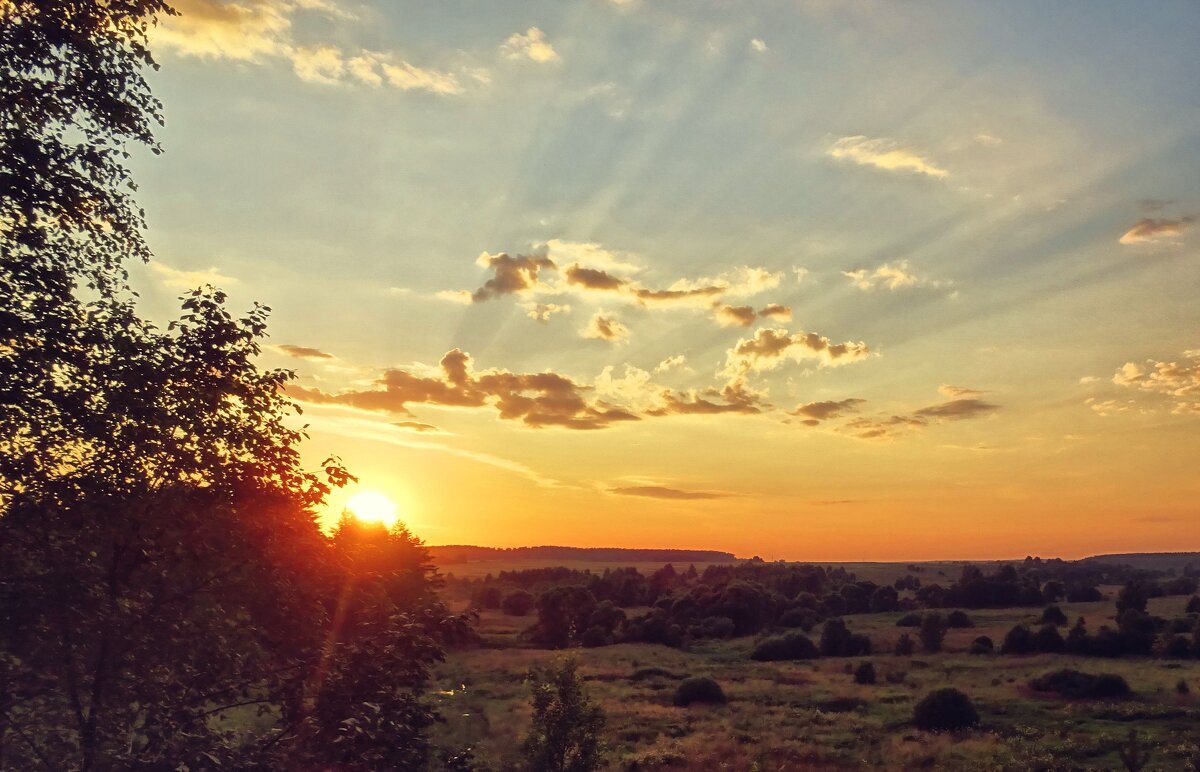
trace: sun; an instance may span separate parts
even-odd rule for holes
[[[381,492],[370,490],[366,490],[355,493],[347,502],[346,507],[354,517],[363,522],[372,523],[378,523],[388,528],[392,527],[398,520],[398,507],[396,502]]]

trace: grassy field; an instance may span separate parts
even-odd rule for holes
[[[975,637],[988,634],[998,643],[1012,625],[1037,618],[1033,609],[970,612],[976,627],[948,631],[943,654],[891,655],[896,638],[905,630],[894,626],[900,613],[846,616],[850,629],[870,635],[877,655],[863,658],[825,658],[809,662],[755,662],[748,658],[757,638],[705,642],[686,651],[638,643],[572,651],[593,695],[607,713],[608,758],[611,769],[780,770],[839,769],[1124,769],[1115,749],[1133,727],[1154,750],[1146,770],[1188,769],[1199,733],[1200,663],[1142,659],[1113,660],[1052,655],[1022,657],[968,655],[965,650]],[[438,673],[439,698],[446,721],[438,730],[441,741],[474,747],[478,760],[495,769],[510,761],[531,720],[525,674],[564,653],[519,647],[518,632],[532,621],[486,612],[480,623],[488,647],[452,654]],[[1132,699],[1114,703],[1070,701],[1033,692],[1027,685],[1030,678],[1061,667],[1123,675],[1135,692]],[[971,695],[984,722],[978,730],[955,735],[929,735],[911,726],[912,707],[926,692],[951,685]],[[720,682],[730,699],[726,706],[673,707],[672,696],[678,681],[689,675],[710,675]],[[1111,621],[1111,601],[1088,604],[1062,604],[1070,619],[1084,615],[1091,630]],[[1182,612],[1185,599],[1176,597],[1152,600],[1149,612],[1170,618]],[[864,659],[873,662],[879,674],[877,685],[856,685],[850,672]],[[1179,694],[1176,684],[1186,681],[1193,694]]]

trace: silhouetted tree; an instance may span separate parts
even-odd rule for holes
[[[927,612],[923,617],[920,629],[920,638],[925,652],[934,653],[941,651],[946,631],[946,623],[939,612]]]
[[[521,747],[525,768],[542,772],[589,772],[600,768],[603,762],[604,750],[600,735],[606,722],[603,712],[590,701],[573,659],[562,659],[548,672],[530,677],[533,711],[532,727]]]

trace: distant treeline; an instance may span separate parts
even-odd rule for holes
[[[586,548],[559,546],[541,546],[506,548],[498,548],[464,545],[428,546],[429,553],[436,563],[443,565],[472,562],[496,562],[518,560],[559,560],[575,562],[615,562],[648,563],[652,562],[709,563],[735,562],[737,558],[732,553],[712,550],[603,548]]]
[[[1126,553],[1099,555],[1085,558],[1078,562],[1085,563],[1102,563],[1127,565],[1142,569],[1167,571],[1193,569],[1200,567],[1200,552],[1165,552],[1163,553]]]

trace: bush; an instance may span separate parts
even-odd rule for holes
[[[781,627],[790,628],[800,628],[807,632],[811,630],[816,624],[818,620],[816,615],[813,611],[803,608],[793,608],[784,612],[779,618],[778,623]]]
[[[1189,600],[1186,606],[1186,613],[1200,613],[1200,596],[1193,595]]]
[[[1013,627],[1006,635],[1001,647],[1001,654],[1014,654],[1018,655],[1031,653],[1036,650],[1034,638],[1028,627],[1022,624]]]
[[[987,636],[979,636],[971,644],[968,650],[970,654],[979,655],[989,655],[994,653],[995,647],[991,638]]]
[[[979,716],[969,697],[957,689],[951,688],[943,688],[928,694],[915,706],[913,716],[914,724],[921,730],[934,732],[959,730],[975,726],[980,722]]]
[[[914,643],[912,637],[908,633],[904,633],[897,640],[894,651],[897,656],[912,656],[915,649]]]
[[[899,618],[896,623],[896,626],[901,627],[920,627],[922,620],[922,614],[914,612],[905,615]]]
[[[673,701],[674,705],[684,707],[694,703],[711,704],[725,704],[728,700],[720,685],[712,677],[690,677],[681,682],[675,693]]]
[[[501,610],[507,615],[520,617],[526,615],[532,610],[536,603],[534,596],[530,593],[524,590],[515,590],[504,597],[500,605]]]
[[[877,676],[875,668],[871,662],[864,662],[854,671],[854,681],[859,684],[866,685],[872,685],[876,683]]]
[[[1053,653],[1057,653],[1062,651],[1064,647],[1064,639],[1054,624],[1045,624],[1033,635],[1033,641],[1035,649],[1040,652]]]
[[[822,656],[859,656],[871,654],[871,641],[865,636],[851,633],[845,624],[841,619],[830,619],[824,625],[820,641],[820,652]]]
[[[1190,691],[1190,687],[1185,679],[1180,679],[1176,685],[1176,689],[1177,693],[1183,695],[1187,695]]]
[[[1181,635],[1175,635],[1168,643],[1163,654],[1168,658],[1175,659],[1185,659],[1190,658],[1192,651],[1191,643],[1187,638]]]
[[[1068,623],[1068,619],[1064,612],[1056,605],[1051,605],[1046,607],[1038,621],[1039,624],[1050,624],[1058,626],[1066,626]]]
[[[598,625],[594,625],[586,630],[580,638],[581,645],[588,648],[600,647],[610,645],[614,642],[613,636],[604,628]]]
[[[947,616],[946,623],[946,627],[958,629],[975,627],[973,621],[963,610],[954,610]]]
[[[1090,674],[1071,669],[1062,669],[1045,674],[1030,681],[1030,687],[1037,691],[1056,693],[1064,697],[1076,699],[1116,699],[1130,696],[1131,691],[1126,681],[1121,676],[1113,674]]]
[[[733,620],[727,617],[706,617],[691,627],[689,631],[693,637],[722,639],[731,637],[735,631],[735,626]]]
[[[806,636],[799,632],[790,632],[783,635],[765,639],[758,644],[751,655],[752,659],[758,661],[777,661],[803,659],[812,659],[818,656],[817,646]]]
[[[520,749],[525,762],[522,768],[544,770],[573,770],[582,772],[599,769],[603,761],[603,746],[600,739],[605,721],[604,713],[590,701],[573,660],[565,659],[558,662],[553,669],[542,677],[531,679],[533,719],[530,731]]]
[[[945,623],[941,615],[936,612],[930,612],[925,615],[922,621],[920,632],[920,636],[924,650],[929,653],[935,653],[941,651],[946,630]]]

